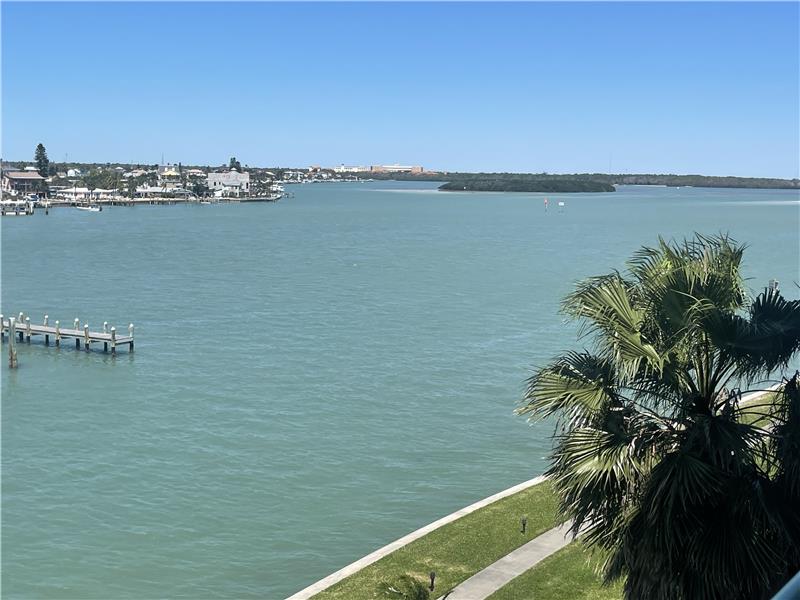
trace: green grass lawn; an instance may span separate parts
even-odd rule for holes
[[[622,582],[609,586],[603,586],[601,578],[595,571],[596,561],[592,561],[589,555],[581,543],[577,540],[544,560],[490,596],[488,600],[620,600],[622,596]]]
[[[315,596],[314,600],[363,600],[384,598],[379,589],[380,583],[396,581],[401,575],[409,575],[427,581],[430,571],[436,571],[436,589],[432,597],[437,597],[518,547],[556,525],[557,501],[549,483],[545,482],[491,504],[442,527],[379,560]],[[523,535],[520,529],[520,518],[527,516],[527,532]]]
[[[750,402],[743,404],[741,408],[740,418],[740,422],[751,424],[761,428],[770,426],[769,410],[769,406],[774,400],[779,392],[773,391]]]

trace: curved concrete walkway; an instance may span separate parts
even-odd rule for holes
[[[455,587],[451,593],[445,597],[449,600],[483,600],[528,570],[546,557],[561,549],[572,541],[572,537],[569,533],[570,522],[558,527],[554,528],[540,535],[529,542],[500,559]]]

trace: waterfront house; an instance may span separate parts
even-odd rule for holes
[[[166,192],[181,188],[181,174],[178,166],[174,165],[163,165],[158,167],[157,178],[158,176],[158,185]]]
[[[24,195],[35,192],[41,188],[45,179],[35,170],[26,170],[20,171],[4,171],[2,174],[2,188],[3,194],[16,195],[20,194]]]
[[[226,197],[235,197],[248,196],[250,192],[250,174],[246,172],[240,172],[232,167],[229,171],[213,172],[208,174],[207,179],[207,187],[213,192],[215,196]]]
[[[68,169],[67,172],[67,177],[70,178],[82,177],[82,172],[80,169],[74,168],[72,169]]]

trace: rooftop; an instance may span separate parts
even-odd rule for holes
[[[7,171],[2,174],[11,179],[43,180],[45,179],[38,172],[34,171]]]

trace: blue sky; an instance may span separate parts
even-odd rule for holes
[[[513,3],[508,4],[450,3],[237,3],[2,3],[2,155],[6,160],[32,159],[35,144],[43,141],[52,160],[160,162],[218,164],[235,154],[243,164],[270,166],[405,163],[446,170],[582,172],[661,172],[793,177],[800,176],[799,4]]]

